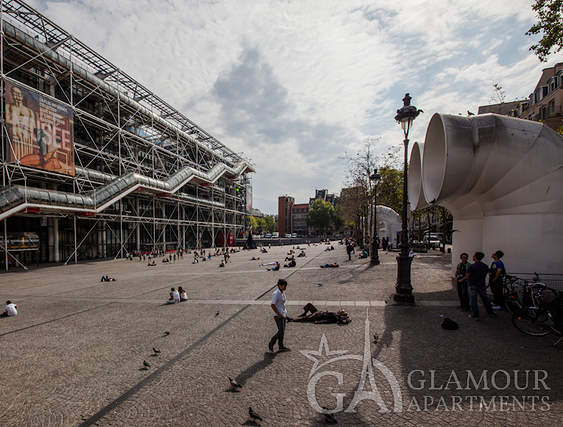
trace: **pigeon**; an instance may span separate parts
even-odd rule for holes
[[[153,347],[152,349],[155,355],[156,354],[160,354],[161,352],[161,350],[157,348]]]
[[[241,385],[230,377],[228,377],[230,384],[233,390],[242,388],[242,385]]]
[[[336,419],[333,415],[328,413],[324,413],[325,421],[328,424],[337,424],[337,420]],[[325,410],[330,412],[329,408],[323,407],[321,408]]]
[[[220,312],[218,310],[215,315],[215,317],[219,316]]]
[[[263,421],[262,417],[255,413],[251,407],[249,407],[249,412],[248,410],[249,416],[252,420],[256,420]]]
[[[317,285],[318,287],[322,287],[324,285],[322,283],[318,283]]]
[[[337,424],[337,421],[335,417],[331,414],[324,414],[326,424]]]
[[[144,360],[143,362],[143,366],[148,369],[148,368],[152,367],[151,366],[148,362]]]
[[[169,331],[165,331],[164,334],[164,336],[169,336],[170,334],[170,332]]]

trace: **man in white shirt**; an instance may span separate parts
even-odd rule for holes
[[[13,304],[9,299],[6,303],[5,311],[0,315],[0,317],[7,317],[16,316],[18,313],[16,304]]]
[[[280,352],[291,350],[284,346],[283,339],[284,341],[284,332],[287,321],[286,298],[285,291],[287,287],[287,281],[283,279],[279,279],[277,283],[278,289],[273,293],[271,307],[275,314],[274,318],[278,331],[271,339],[268,346],[270,352],[274,352],[274,343],[278,342]]]

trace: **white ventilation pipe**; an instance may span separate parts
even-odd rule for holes
[[[386,237],[394,247],[398,247],[398,234],[401,230],[402,226],[400,215],[391,208],[383,205],[377,205],[376,209],[377,223],[377,235],[380,239]]]
[[[408,197],[411,210],[422,209],[429,206],[424,197],[424,194],[422,188],[422,155],[424,144],[417,142],[415,142],[412,148],[408,170]]]
[[[505,254],[504,260],[509,272],[522,272],[563,273],[563,137],[541,123],[492,114],[465,117],[453,115],[434,114],[427,129],[423,155],[422,186],[426,201],[444,206],[452,213],[454,220],[452,268],[457,264],[461,252],[483,251],[487,257],[484,261],[490,263],[489,255],[500,248]]]

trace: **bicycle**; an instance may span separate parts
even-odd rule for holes
[[[539,281],[536,274],[534,281],[525,283],[522,288],[522,300],[518,303],[522,303],[522,307],[515,312],[512,317],[512,323],[519,331],[527,335],[534,336],[545,336],[553,333],[561,337],[554,344],[556,347],[563,339],[563,292],[552,289]]]
[[[519,311],[524,305],[522,299],[521,293],[526,281],[518,277],[509,275],[505,275],[503,278],[503,294],[506,308],[511,315]]]

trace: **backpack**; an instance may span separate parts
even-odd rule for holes
[[[454,321],[449,318],[445,317],[441,325],[443,329],[450,330],[457,330],[459,327],[459,325]]]

